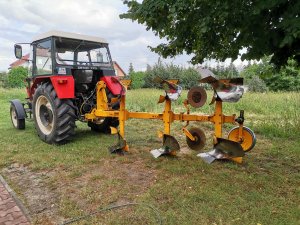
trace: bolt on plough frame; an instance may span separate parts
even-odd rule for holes
[[[238,163],[242,163],[242,158],[245,154],[245,152],[250,150],[254,147],[256,139],[254,133],[248,128],[243,126],[244,118],[244,113],[242,109],[238,118],[235,114],[227,116],[223,114],[222,107],[223,101],[234,102],[240,99],[242,95],[239,88],[242,81],[236,79],[218,80],[211,76],[201,80],[202,83],[208,83],[212,85],[215,93],[211,104],[215,104],[214,114],[210,115],[200,115],[190,114],[190,105],[197,108],[203,106],[206,101],[206,92],[202,87],[197,86],[189,90],[187,99],[183,102],[186,109],[186,113],[174,113],[172,110],[172,100],[178,98],[181,91],[181,87],[177,85],[178,80],[172,80],[168,81],[160,79],[161,84],[167,86],[166,95],[160,97],[158,103],[164,103],[164,109],[162,113],[142,112],[131,112],[126,109],[126,89],[125,85],[129,85],[130,81],[121,81],[124,86],[123,90],[119,98],[113,98],[109,102],[105,92],[106,86],[104,81],[97,82],[96,107],[89,113],[85,114],[85,119],[89,121],[94,121],[100,118],[111,117],[119,118],[119,132],[116,128],[111,127],[111,134],[118,134],[119,139],[118,144],[110,148],[111,152],[118,152],[129,151],[129,147],[126,141],[125,132],[126,121],[131,118],[142,119],[151,119],[162,120],[164,127],[163,132],[159,132],[159,137],[163,138],[163,145],[158,156],[164,154],[176,155],[176,153],[180,148],[178,143],[175,138],[171,136],[171,124],[175,121],[187,122],[182,130],[186,137],[188,146],[195,150],[200,150],[204,147],[206,140],[204,132],[198,128],[187,129],[190,121],[205,122],[210,122],[214,124],[213,150],[207,153],[200,153],[198,156],[202,157],[206,162],[210,163],[216,159],[229,159]],[[238,125],[229,132],[228,139],[223,139],[223,135],[222,128],[224,123],[229,123]],[[115,111],[110,105],[117,102],[121,103],[119,109]],[[116,79],[115,82],[121,82]],[[176,96],[174,99],[174,93]]]

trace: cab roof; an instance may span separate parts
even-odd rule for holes
[[[60,37],[74,39],[79,40],[83,40],[100,43],[108,43],[105,39],[98,37],[85,35],[74,33],[67,32],[55,30],[51,30],[53,31],[50,31],[40,34],[33,38],[33,42],[50,37]]]

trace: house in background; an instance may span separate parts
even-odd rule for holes
[[[113,61],[113,65],[116,75],[116,76],[120,77],[124,77],[128,75],[124,72],[124,71],[116,61]]]
[[[19,59],[14,62],[10,64],[8,69],[11,69],[12,68],[21,66],[27,68],[29,65],[29,61],[28,61],[30,57],[30,54],[29,53],[25,55],[20,59]]]
[[[30,55],[29,53],[27,54],[26,55],[21,58],[23,59],[19,59],[14,62],[10,64],[9,69],[20,66],[27,68],[29,65],[29,61],[28,61],[30,57]],[[116,75],[116,76],[120,77],[124,77],[127,76],[123,69],[120,66],[116,61],[113,61],[113,65]]]

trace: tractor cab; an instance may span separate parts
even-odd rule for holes
[[[39,35],[30,43],[31,49],[30,57],[29,76],[27,80],[27,90],[28,100],[26,104],[22,103],[18,100],[12,102],[13,113],[16,108],[21,109],[16,114],[23,115],[16,121],[22,121],[25,114],[33,115],[36,128],[41,139],[48,143],[62,143],[66,141],[73,135],[76,121],[88,122],[88,126],[93,130],[101,132],[107,132],[111,126],[117,126],[119,121],[109,117],[105,118],[100,118],[90,121],[85,120],[85,114],[91,112],[96,106],[97,83],[102,82],[104,85],[103,90],[107,95],[107,102],[111,108],[118,109],[119,105],[118,99],[125,94],[124,88],[116,77],[107,41],[102,38],[72,33],[57,31],[51,31]],[[22,59],[22,44],[15,44],[15,55],[17,59]]]
[[[32,44],[33,45],[34,65],[33,75],[41,75],[50,73],[63,75],[70,74],[74,74],[74,72],[79,70],[83,71],[86,70],[99,71],[99,75],[114,75],[111,57],[109,51],[108,44],[104,39],[74,34],[68,35],[65,33],[59,33],[56,37],[54,33],[45,34],[38,36]]]
[[[65,32],[57,31],[51,31],[39,35],[33,39],[32,45],[32,76],[50,75],[54,74],[65,75],[71,75],[73,70],[100,70],[108,75],[114,75],[111,57],[107,41],[102,38]],[[15,47],[15,53],[17,58],[21,58],[22,53],[22,49],[20,45],[16,44]]]

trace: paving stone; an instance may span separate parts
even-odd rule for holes
[[[11,201],[4,205],[1,205],[0,207],[0,211],[1,211],[13,208],[16,204],[12,198],[11,197]]]
[[[0,217],[0,223],[1,225],[8,221],[10,221],[14,220],[13,216],[10,214],[9,214],[4,217]]]
[[[15,220],[5,222],[5,225],[19,225],[21,223],[26,223],[27,222],[27,218],[24,216],[21,217],[17,219],[13,219]]]
[[[0,181],[0,225],[30,225],[30,223],[16,202],[13,196],[7,191],[5,186]]]

